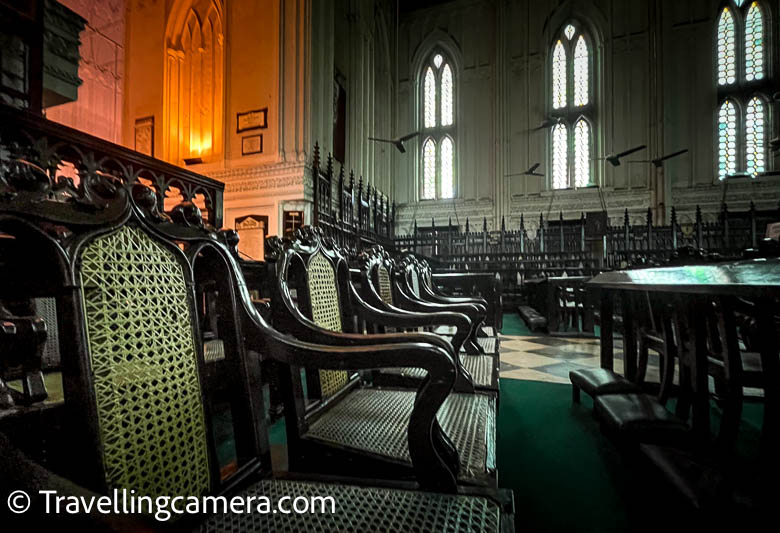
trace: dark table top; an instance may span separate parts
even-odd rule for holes
[[[641,269],[603,273],[593,278],[588,284],[598,288],[700,294],[712,294],[751,297],[780,297],[780,258],[770,258],[738,261],[725,263]]]

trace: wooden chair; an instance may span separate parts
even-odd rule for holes
[[[482,291],[488,293],[493,296],[492,301],[488,301],[487,297],[482,295],[475,295],[453,296],[442,292],[435,279],[442,279],[441,275],[436,278],[431,267],[425,259],[415,257],[417,261],[421,288],[423,296],[433,302],[445,304],[473,304],[483,307],[486,311],[485,321],[476,334],[480,337],[497,337],[502,320],[498,317],[502,312],[500,278],[492,277],[489,287],[485,287],[484,278],[477,279],[481,282],[478,286],[475,280],[473,288],[481,287]],[[461,291],[469,287],[471,274],[467,272],[456,272],[446,277],[449,287],[460,287]]]
[[[190,202],[173,210],[173,222],[157,211],[155,194],[144,186],[116,187],[102,174],[93,174],[57,202],[49,195],[51,183],[43,180],[35,188],[9,186],[11,194],[0,195],[0,229],[32,252],[3,265],[0,298],[54,296],[60,311],[64,402],[0,410],[0,484],[33,495],[33,510],[42,509],[38,490],[58,490],[58,496],[97,496],[119,488],[146,497],[238,496],[246,498],[328,495],[336,500],[336,513],[173,515],[175,528],[205,531],[285,531],[406,529],[499,531],[513,525],[496,491],[457,494],[455,451],[435,420],[455,380],[456,368],[450,352],[431,343],[409,342],[342,347],[320,346],[295,340],[270,328],[253,306],[236,261],[218,236],[203,225],[199,210]],[[259,372],[261,358],[271,358],[289,365],[318,367],[334,373],[394,364],[423,367],[430,375],[407,408],[401,439],[416,485],[354,483],[343,477],[327,482],[320,478],[272,479]],[[71,517],[52,514],[46,527],[69,525],[85,530],[147,531],[164,526],[144,517],[94,514]],[[42,426],[34,439],[14,430],[55,411],[64,431],[56,437]],[[224,344],[224,357],[206,360],[202,331],[207,329]],[[215,324],[200,324],[200,306],[213,298],[218,316]],[[57,444],[48,454],[22,452],[17,441]],[[42,257],[50,257],[46,278],[8,277],[33,270]],[[231,452],[227,459],[218,457],[218,435],[228,433]],[[205,281],[214,281],[206,300],[196,298]],[[23,525],[29,528],[37,516],[27,513]],[[409,490],[419,486],[436,492]]]
[[[722,296],[718,297],[699,297],[696,306],[695,320],[690,326],[696,330],[695,336],[702,363],[701,371],[715,378],[715,392],[713,396],[723,408],[716,434],[710,435],[708,420],[700,421],[701,431],[698,447],[692,449],[648,444],[643,444],[640,449],[690,505],[704,512],[733,517],[736,510],[746,512],[745,516],[753,516],[761,509],[772,512],[776,503],[776,482],[779,466],[775,447],[762,444],[754,457],[738,457],[738,443],[743,406],[745,386],[764,388],[767,395],[776,394],[780,377],[776,368],[764,370],[759,361],[741,351],[737,315],[745,310],[744,303],[733,297]],[[766,351],[770,358],[778,359],[777,324],[763,332],[756,348]],[[776,427],[777,413],[765,412],[762,438],[766,436]],[[764,317],[764,325],[770,325],[773,319]],[[745,360],[757,363],[746,365]],[[709,395],[706,389],[702,394]]]
[[[392,275],[395,303],[400,307],[418,312],[431,312],[447,310],[466,314],[472,320],[472,328],[463,348],[467,354],[499,354],[499,349],[498,339],[494,336],[480,336],[480,332],[486,316],[486,309],[480,302],[450,303],[444,303],[439,299],[431,297],[421,271],[421,266],[413,255],[408,254],[398,261]]]
[[[441,324],[453,328],[454,335],[450,337],[454,350],[459,353],[461,363],[472,379],[477,389],[498,392],[499,358],[495,355],[470,355],[461,350],[463,342],[470,332],[470,321],[463,315],[444,312],[440,313],[421,314],[402,309],[394,304],[392,274],[394,263],[387,253],[379,247],[374,247],[360,254],[357,261],[359,267],[357,273],[361,297],[371,306],[388,312],[406,314],[413,316],[439,316]],[[374,383],[393,384],[404,386],[412,386],[426,375],[420,369],[407,368],[403,369],[391,369],[375,372]],[[374,327],[379,332],[386,331],[383,323],[375,323]],[[459,325],[454,319],[462,317]]]
[[[315,228],[306,227],[298,231],[295,239],[273,244],[278,288],[272,299],[274,327],[299,339],[338,347],[411,342],[431,344],[445,350],[455,360],[459,390],[468,392],[449,394],[438,416],[444,432],[454,441],[459,459],[459,483],[475,485],[495,485],[495,396],[474,393],[473,383],[457,360],[449,342],[431,333],[365,334],[357,332],[357,320],[383,323],[392,328],[408,328],[421,326],[421,317],[381,311],[365,303],[350,282],[349,266],[340,251]],[[358,373],[323,371],[312,365],[305,368],[305,390],[300,368],[292,367],[286,376],[289,394],[285,403],[291,469],[348,470],[356,475],[374,477],[407,477],[412,473],[406,435],[411,408],[419,402],[414,391],[364,387]],[[395,364],[377,364],[374,368],[420,368],[398,360]],[[422,383],[423,388],[434,377],[430,375]],[[437,319],[431,316],[429,325],[435,325]]]
[[[594,399],[594,414],[606,431],[615,435],[625,442],[660,444],[684,444],[690,436],[689,412],[692,377],[682,362],[685,356],[690,357],[691,348],[684,343],[689,338],[687,325],[690,317],[684,316],[684,312],[675,310],[675,302],[660,297],[656,303],[660,310],[664,339],[664,345],[661,381],[657,395],[635,391],[598,394]],[[674,368],[679,362],[680,392],[674,414],[665,408],[671,393],[674,377]]]

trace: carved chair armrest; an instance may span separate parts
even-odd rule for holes
[[[471,305],[476,307],[482,313],[486,315],[487,313],[488,305],[486,301],[480,298],[462,298],[441,296],[435,293],[428,284],[427,282],[423,281],[421,287],[423,299],[432,303],[438,303],[444,305]]]
[[[407,291],[400,283],[396,285],[400,290],[394,292],[399,298],[399,306],[407,310],[424,313],[439,312],[451,312],[462,313],[469,317],[472,321],[481,323],[485,318],[485,313],[483,309],[476,305],[472,304],[447,304],[435,303],[419,299]]]
[[[422,285],[430,298],[437,302],[444,303],[467,303],[480,305],[487,310],[489,305],[486,299],[480,296],[452,296],[442,293],[432,280],[430,282],[428,278],[423,278],[423,281]]]
[[[257,313],[245,307],[249,324],[246,329],[247,343],[250,350],[287,365],[321,369],[338,370],[378,369],[398,366],[424,368],[428,374],[417,391],[408,429],[409,450],[414,470],[420,485],[427,489],[453,492],[457,490],[458,455],[453,443],[442,431],[436,419],[436,414],[452,389],[457,375],[454,358],[447,349],[425,342],[413,341],[390,344],[376,344],[369,346],[329,346],[313,344],[285,336],[265,325]]]
[[[46,508],[47,494],[39,491],[56,491],[56,495],[51,493],[48,498],[73,496],[86,499],[105,497],[105,495],[98,494],[54,473],[32,460],[12,443],[4,434],[0,432],[0,480],[0,495],[6,488],[10,491],[23,490],[30,498],[30,507],[28,513],[43,514]],[[159,531],[151,519],[142,515],[121,515],[100,513],[94,508],[88,515],[69,516],[68,519],[78,521],[79,529],[102,532],[118,532],[131,531],[141,533]],[[63,518],[52,515],[52,522],[60,522]],[[2,501],[4,505],[9,494],[2,494]]]

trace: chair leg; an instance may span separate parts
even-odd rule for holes
[[[575,403],[579,404],[580,402],[580,388],[575,385],[572,384],[572,402]]]

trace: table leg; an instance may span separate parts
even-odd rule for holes
[[[613,370],[614,365],[613,334],[613,301],[614,293],[607,289],[602,288],[600,292],[600,341],[601,351],[600,355],[601,359],[600,363],[602,368]]]
[[[621,303],[624,332],[623,339],[623,348],[624,376],[631,381],[636,381],[637,377],[637,352],[636,331],[634,327],[634,306],[635,300],[634,296],[627,291],[622,294],[622,299]]]

